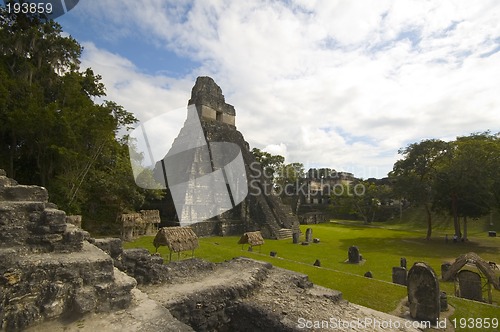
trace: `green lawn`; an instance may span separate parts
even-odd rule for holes
[[[305,246],[293,244],[291,240],[269,240],[260,248],[254,248],[254,252],[248,252],[246,247],[237,244],[239,237],[209,237],[200,239],[200,245],[194,256],[218,263],[239,256],[248,257],[269,262],[276,266],[307,274],[313,283],[341,291],[344,298],[355,303],[385,312],[390,312],[395,309],[400,300],[406,296],[406,287],[392,284],[392,266],[399,266],[400,258],[406,257],[409,269],[414,262],[423,261],[429,264],[440,277],[440,267],[443,262],[453,262],[455,258],[464,253],[473,251],[486,260],[500,262],[500,238],[489,238],[482,234],[476,234],[466,243],[446,243],[442,237],[429,241],[423,240],[423,232],[407,231],[354,224],[327,223],[313,226],[300,226],[304,234],[307,227],[312,227],[314,238],[320,238],[320,243]],[[454,287],[452,282],[440,282],[441,289],[447,292],[450,304],[457,308],[453,317],[459,318],[500,317],[500,307],[465,300],[453,297]],[[352,245],[357,245],[365,260],[362,265],[345,264],[348,248]],[[154,252],[152,244],[153,237],[144,237],[132,243],[125,243],[125,248],[143,246]],[[500,291],[493,290],[493,303],[500,304]],[[160,247],[159,251],[168,262],[168,248]],[[362,277],[366,271],[372,271],[373,279]],[[321,268],[312,265],[317,258],[321,260]],[[277,251],[277,257],[270,257],[270,251]],[[191,256],[187,254],[181,254],[181,259]],[[173,259],[177,260],[177,255],[173,254]]]

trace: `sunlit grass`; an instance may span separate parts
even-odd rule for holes
[[[224,237],[209,237],[199,239],[200,245],[194,256],[214,262],[219,262],[241,256],[269,262],[275,266],[307,274],[315,284],[341,291],[344,298],[352,302],[384,312],[391,312],[406,295],[406,287],[392,284],[392,266],[399,266],[401,257],[406,257],[409,269],[414,262],[423,261],[429,264],[435,271],[441,277],[440,267],[443,262],[451,262],[461,254],[473,251],[487,261],[500,261],[500,238],[472,237],[468,243],[446,243],[443,238],[437,238],[430,241],[425,240],[421,232],[387,229],[380,227],[368,227],[351,223],[347,225],[332,223],[300,227],[304,234],[307,227],[313,228],[313,238],[320,238],[320,243],[312,243],[305,246],[292,243],[291,239],[283,240],[267,240],[261,248],[257,247],[251,252],[237,244],[239,237],[234,236]],[[448,293],[450,303],[457,308],[452,318],[500,317],[500,307],[453,298],[454,286],[452,282],[440,282],[440,288]],[[365,261],[358,265],[345,263],[348,249],[351,245],[357,245]],[[154,252],[152,243],[153,237],[144,237],[130,243],[126,243],[124,247],[144,247]],[[160,247],[159,251],[168,263],[169,252],[167,247]],[[500,304],[500,291],[493,290],[493,301]],[[370,270],[375,278],[371,279],[362,276]],[[316,259],[321,260],[321,267],[312,266]],[[180,259],[191,257],[191,253],[182,253]],[[277,251],[277,257],[270,257],[270,251]],[[177,260],[177,254],[173,254],[172,259]]]

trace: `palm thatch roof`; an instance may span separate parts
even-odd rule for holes
[[[264,244],[264,240],[260,231],[257,231],[253,232],[247,232],[243,234],[243,235],[238,242],[238,244],[248,244],[252,246],[258,246]]]
[[[129,213],[127,214],[122,214],[120,219],[123,227],[133,227],[138,224],[140,224],[144,222],[140,213]]]
[[[196,249],[199,245],[197,236],[194,232],[191,227],[186,226],[184,227],[164,227],[159,230],[154,239],[153,243],[156,249],[160,246],[167,246],[171,252],[178,252],[192,250]]]
[[[143,220],[147,223],[157,224],[161,222],[159,210],[141,210],[140,213]]]
[[[457,274],[466,264],[470,264],[475,265],[480,272],[485,275],[489,283],[493,285],[495,289],[500,290],[500,285],[494,271],[489,264],[475,253],[473,251],[468,253],[464,254],[455,259],[455,262],[451,265],[449,269],[443,276],[443,281],[450,281],[454,280]]]

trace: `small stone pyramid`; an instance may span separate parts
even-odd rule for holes
[[[60,210],[53,204],[48,202],[48,192],[44,187],[20,185],[15,181],[7,177],[5,171],[0,169],[0,330],[21,330],[36,323],[71,313],[82,314],[92,312],[104,312],[128,307],[132,299],[131,291],[137,284],[136,280],[115,268],[111,257],[101,250],[88,242],[89,234],[76,226],[66,223],[66,213]]]

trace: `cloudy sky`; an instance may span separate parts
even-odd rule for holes
[[[251,146],[285,156],[287,162],[302,162],[307,167],[328,167],[351,172],[362,178],[385,176],[398,158],[397,150],[407,144],[429,138],[453,139],[457,136],[485,130],[500,132],[500,1],[462,1],[381,1],[333,0],[239,1],[210,0],[178,1],[149,0],[82,0],[71,12],[57,19],[65,31],[75,37],[85,48],[81,67],[90,67],[102,76],[107,89],[107,98],[116,101],[144,121],[186,105],[197,76],[211,76],[222,89],[227,102],[235,106],[237,126]]]

